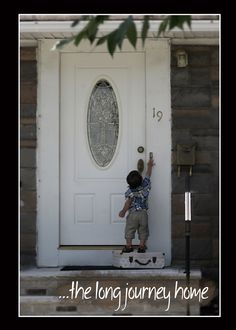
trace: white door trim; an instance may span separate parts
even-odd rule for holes
[[[52,52],[50,50],[55,41],[44,40],[39,42],[38,75],[38,87],[37,130],[37,217],[37,262],[38,266],[58,266],[59,227],[59,52]]]
[[[168,41],[161,39],[158,44],[155,39],[148,42],[146,48],[146,103],[146,116],[147,120],[146,129],[146,140],[148,152],[152,151],[156,165],[153,169],[151,178],[152,186],[150,197],[149,219],[152,220],[152,229],[153,233],[149,233],[158,236],[157,243],[158,250],[165,253],[166,265],[170,265],[171,261],[171,104],[170,69],[171,65],[170,60],[170,46]],[[159,76],[159,80],[154,78]],[[148,247],[152,250],[152,245]]]
[[[75,251],[71,252],[69,251],[65,252],[58,250],[59,246],[59,190],[60,192],[59,179],[60,172],[59,163],[59,145],[60,141],[59,128],[59,110],[60,106],[59,102],[60,78],[60,57],[58,51],[50,51],[55,43],[55,40],[41,40],[39,44],[38,77],[38,94],[37,127],[38,131],[37,138],[38,143],[37,154],[37,204],[38,208],[37,217],[37,262],[38,266],[59,266],[62,253],[71,253],[75,255]],[[155,144],[163,142],[159,139],[160,134],[165,130],[165,134],[169,147],[164,150],[161,145],[161,156],[156,155],[157,162],[165,162],[166,169],[165,182],[165,187],[161,186],[161,181],[158,188],[152,187],[152,196],[156,191],[159,195],[164,189],[166,198],[165,202],[169,206],[165,218],[161,221],[167,221],[167,241],[164,246],[167,246],[166,256],[168,265],[171,260],[171,232],[170,228],[171,224],[171,129],[170,120],[171,116],[170,95],[170,48],[169,41],[165,39],[159,41],[160,46],[155,51],[156,39],[147,39],[145,48],[146,54],[147,76],[146,78],[147,88],[151,96],[147,101],[146,110],[148,114],[147,118],[147,122],[150,132],[147,136],[147,142],[148,150],[155,150]],[[151,77],[155,74],[155,70],[148,70],[149,64],[158,62],[158,55],[163,61],[161,62],[162,68],[158,67],[158,73],[163,75],[163,83],[167,88],[168,103],[155,105],[154,99],[159,87],[153,86]],[[158,110],[163,111],[165,117],[159,123],[157,118],[153,118],[153,106]],[[80,51],[71,45],[67,47],[65,51],[76,52]],[[130,51],[134,50],[130,45]],[[76,251],[80,253],[83,251]]]

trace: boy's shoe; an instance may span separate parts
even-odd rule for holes
[[[145,253],[147,248],[146,246],[139,246],[138,251],[136,252],[141,253]]]
[[[128,253],[133,252],[133,247],[130,247],[126,246],[122,249],[122,253]]]

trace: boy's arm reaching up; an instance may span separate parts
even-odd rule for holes
[[[132,203],[132,199],[130,198],[128,198],[125,203],[123,208],[119,213],[119,217],[122,217],[123,218],[130,207],[131,203]]]
[[[148,164],[147,162],[147,166],[146,177],[149,177],[150,179],[152,172],[152,168],[155,164],[153,159],[149,159]]]

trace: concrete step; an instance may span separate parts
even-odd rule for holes
[[[21,296],[20,301],[20,315],[121,315],[186,315],[188,307],[191,315],[199,315],[200,311],[200,306],[203,292],[200,286],[201,272],[198,270],[191,270],[190,287],[186,289],[186,276],[182,269],[169,268],[148,270],[144,269],[134,270],[104,270],[60,271],[60,268],[52,269],[45,268],[37,269],[25,270],[21,272],[20,285]],[[205,293],[202,297],[207,297]]]
[[[187,311],[187,304],[179,304],[175,303],[168,311],[164,312],[162,306],[155,306],[151,304],[147,305],[145,302],[144,304],[130,302],[128,307],[123,310],[121,309],[117,311],[114,310],[113,306],[106,304],[107,305],[101,304],[97,305],[88,303],[80,304],[74,301],[60,301],[57,297],[53,296],[22,296],[20,306],[20,315],[25,316],[49,316],[47,315],[56,316],[60,315],[91,316],[127,316],[131,315],[138,316],[153,316],[157,315],[162,316],[167,316],[186,315]],[[196,305],[190,304],[190,315],[199,315],[199,309]]]

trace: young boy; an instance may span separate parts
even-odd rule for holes
[[[145,244],[149,235],[148,220],[148,216],[147,212],[148,208],[148,197],[151,186],[150,178],[154,164],[154,160],[150,159],[147,164],[147,168],[146,175],[144,180],[138,171],[131,171],[128,175],[126,179],[129,187],[125,194],[126,201],[122,210],[119,212],[119,216],[123,218],[128,210],[129,212],[126,221],[125,233],[126,245],[123,249],[122,252],[128,253],[133,251],[132,240],[135,236],[135,233],[137,230],[140,243],[138,250],[139,253],[144,253],[146,250],[146,246]]]

